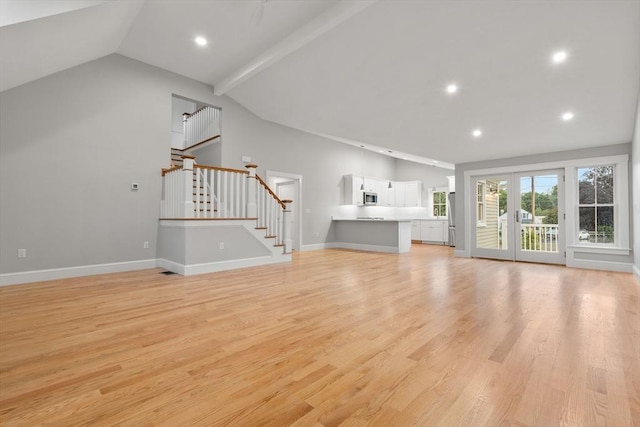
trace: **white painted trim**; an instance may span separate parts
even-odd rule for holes
[[[103,274],[123,272],[155,268],[158,266],[156,258],[144,260],[101,264],[60,268],[39,270],[11,273],[0,274],[0,286],[12,285],[35,282],[55,280]]]
[[[297,246],[302,251],[303,220],[302,209],[302,191],[303,175],[291,173],[281,172],[270,170],[266,170],[266,179],[269,186],[273,188],[271,180],[278,178],[288,178],[297,182],[297,200],[295,200],[297,223],[298,227],[297,234]]]
[[[572,245],[567,246],[567,250],[570,250],[575,253],[593,253],[613,255],[628,255],[631,253],[631,249],[627,248],[612,247],[600,246],[588,246]]]
[[[633,265],[633,272],[637,282],[640,286],[640,268],[637,266]]]
[[[287,262],[291,262],[291,254],[283,254],[282,256],[274,257],[268,256],[243,259],[222,261],[216,262],[186,265],[163,259],[158,259],[158,265],[170,271],[186,276],[201,274],[211,273],[242,268]]]
[[[294,52],[375,3],[377,0],[342,0],[296,30],[248,63],[237,70],[214,86],[214,94],[220,96]]]
[[[470,254],[469,251],[465,250],[454,250],[454,255],[455,257],[466,258],[470,258]]]
[[[353,243],[339,242],[335,242],[331,244],[333,248],[349,249],[357,250],[374,252],[395,253],[400,253],[399,249],[398,247],[394,247],[378,245],[359,244]]]
[[[571,259],[567,256],[567,267],[586,269],[608,271],[612,271],[630,273],[632,272],[632,264],[628,263],[619,262],[601,261],[592,260],[576,259]]]

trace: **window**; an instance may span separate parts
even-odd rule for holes
[[[437,217],[442,216],[447,216],[447,196],[446,192],[434,191],[433,194],[433,215]]]
[[[603,166],[583,167],[577,168],[578,182],[578,211],[579,217],[578,222],[579,226],[578,232],[578,241],[599,244],[615,244],[615,222],[616,212],[614,175],[616,170],[613,164]]]
[[[485,226],[486,224],[485,220],[486,214],[486,206],[485,195],[486,183],[483,181],[478,181],[477,184],[476,202],[477,208],[476,206],[477,225]]]

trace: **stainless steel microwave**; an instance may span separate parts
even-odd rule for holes
[[[363,195],[363,204],[366,205],[377,205],[378,201],[378,197],[377,193],[369,192],[364,192]]]

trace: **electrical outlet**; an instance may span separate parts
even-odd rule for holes
[[[222,251],[225,247],[225,246],[224,242],[220,242],[219,247]]]
[[[144,241],[143,243],[143,247],[144,249],[148,249],[149,247],[149,243],[148,241]]]
[[[18,249],[17,254],[18,258],[26,258],[27,254],[27,253],[26,249]]]

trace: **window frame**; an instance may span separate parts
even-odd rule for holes
[[[446,189],[434,187],[431,192],[431,214],[436,218],[442,218],[448,216],[448,208],[449,204],[448,199],[448,194]],[[444,194],[444,203],[436,203],[436,194],[440,193]],[[440,215],[435,215],[435,207],[444,205],[444,216],[440,210]]]
[[[576,219],[577,233],[580,233],[582,228],[580,225],[580,208],[594,208],[594,221],[596,237],[595,236],[596,242],[587,242],[591,245],[616,246],[617,212],[619,208],[616,202],[617,183],[616,174],[616,164],[606,164],[604,165],[595,165],[575,168],[577,186],[576,191],[577,197],[576,201],[578,210]],[[593,203],[580,203],[580,170],[589,169],[595,169],[601,167],[612,167],[613,193],[613,198],[611,203],[598,203],[598,186],[594,181],[594,186]],[[598,242],[598,210],[605,207],[613,207],[613,226],[614,230],[613,237],[613,242]],[[578,239],[578,243],[583,243],[579,238]]]
[[[486,181],[482,180],[478,180],[476,183],[476,195],[475,199],[476,221],[476,227],[486,227]],[[483,214],[482,215],[482,219],[479,218],[479,213]],[[479,191],[480,186],[482,187],[482,192]],[[481,194],[481,200],[478,199]]]
[[[567,191],[566,206],[566,211],[573,214],[568,216],[566,226],[570,233],[567,243],[567,249],[578,249],[583,252],[606,253],[626,254],[630,253],[630,245],[629,186],[630,182],[629,171],[629,155],[619,155],[610,157],[583,159],[571,162],[567,169],[565,187]],[[578,188],[579,182],[578,173],[579,169],[601,167],[603,166],[613,166],[614,192],[613,196],[614,214],[614,243],[595,243],[587,241],[580,241],[578,235],[580,231],[579,210],[579,193]]]

